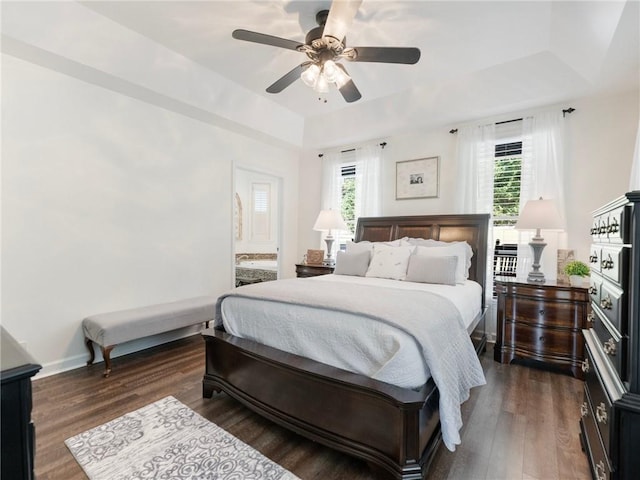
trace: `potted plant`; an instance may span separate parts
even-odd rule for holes
[[[571,286],[582,286],[584,281],[584,277],[589,276],[590,272],[589,266],[582,262],[578,260],[574,260],[566,264],[564,268],[564,272],[569,276]]]

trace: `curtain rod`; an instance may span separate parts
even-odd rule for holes
[[[353,148],[349,149],[340,151],[340,153],[344,153],[351,152],[356,150],[356,148]],[[387,144],[387,142],[382,142],[379,145],[383,150]],[[322,158],[324,154],[322,153],[321,153],[317,155],[319,156],[317,157]]]
[[[523,118],[515,118],[517,119],[513,119],[499,122],[495,122],[495,125],[499,125],[514,122],[523,120]],[[566,117],[566,114],[570,114],[576,110],[572,107],[568,107],[570,108],[564,109],[562,110],[563,116],[563,118]],[[449,131],[450,134],[454,134],[458,132],[458,129],[453,129]]]

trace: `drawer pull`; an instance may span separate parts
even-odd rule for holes
[[[601,268],[604,270],[613,269],[614,267],[614,262],[610,254],[608,257],[605,261],[603,258],[601,265]]]
[[[607,413],[605,403],[601,402],[596,409],[596,417],[598,422],[601,423],[606,424],[607,422]]]
[[[539,312],[539,313],[542,317],[545,313],[545,310],[544,309],[540,309]]]
[[[593,311],[592,311],[587,315],[587,319],[588,323],[593,323],[595,319],[595,315]]]
[[[604,310],[611,310],[613,306],[613,304],[612,300],[608,294],[604,299],[601,300],[600,305]]]
[[[588,408],[587,403],[586,401],[581,404],[580,409],[581,417],[586,417],[588,413]]]
[[[615,341],[614,341],[612,337],[603,344],[603,348],[606,354],[611,356],[615,356],[616,355],[616,351],[617,349]]]
[[[597,288],[593,285],[591,285],[589,289],[589,293],[592,295],[596,295],[597,293]]]
[[[582,361],[581,368],[584,373],[588,373],[589,371],[589,363],[588,359],[585,359]]]
[[[618,231],[619,225],[616,219],[613,219],[611,224],[608,227],[608,233],[617,233]]]
[[[606,233],[607,227],[606,225],[601,225],[599,228],[599,229],[598,233],[601,234]]]
[[[605,466],[603,461],[599,461],[599,462],[596,466],[596,480],[606,480],[606,473]]]
[[[598,262],[598,258],[597,254],[593,253],[595,254],[590,255],[589,258],[590,263],[594,264]]]

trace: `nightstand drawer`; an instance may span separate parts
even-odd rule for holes
[[[299,278],[305,278],[323,275],[332,274],[334,270],[333,266],[320,265],[302,264],[296,264],[296,276]]]
[[[558,302],[541,299],[537,300],[528,298],[507,297],[505,303],[506,316],[508,320],[512,320],[516,319],[521,322],[540,325],[545,325],[549,327],[556,327],[578,329],[583,328],[583,320],[585,313],[586,304],[570,304],[562,302]]]
[[[574,352],[578,358],[583,358],[583,342],[581,332],[576,330],[558,329],[545,328],[541,326],[529,325],[507,321],[505,327],[505,333],[504,342],[505,346],[511,346],[516,349],[522,349],[532,353],[538,353],[549,357],[568,358],[573,356],[567,352]]]

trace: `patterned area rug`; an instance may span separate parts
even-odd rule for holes
[[[64,442],[91,480],[175,479],[238,480],[300,480],[296,476],[216,425],[210,422],[174,398],[170,396],[68,439]]]

